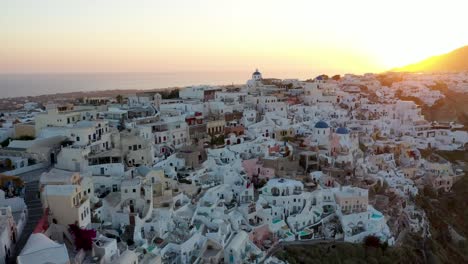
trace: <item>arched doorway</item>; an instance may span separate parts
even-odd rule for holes
[[[51,164],[55,164],[56,163],[55,154],[56,153],[50,153],[50,162]]]

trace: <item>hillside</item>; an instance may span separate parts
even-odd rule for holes
[[[391,71],[406,72],[449,72],[464,71],[468,71],[468,45],[442,55],[434,56],[414,64],[409,65],[391,70]]]
[[[464,94],[449,91],[445,93],[446,97],[437,101],[434,105],[430,107],[426,106],[427,105],[422,106],[422,113],[427,120],[431,121],[446,122],[455,121],[465,125],[464,130],[468,129],[468,104],[465,102],[468,102],[468,94],[464,93]]]

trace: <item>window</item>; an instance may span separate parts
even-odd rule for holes
[[[80,137],[77,136],[76,139],[76,141],[80,141]]]
[[[133,193],[136,193],[136,189],[133,189]]]

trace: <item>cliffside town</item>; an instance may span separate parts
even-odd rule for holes
[[[417,201],[423,191],[450,193],[454,184],[465,176],[467,159],[450,160],[434,153],[438,151],[466,153],[468,137],[465,126],[457,119],[435,122],[425,119],[422,109],[436,105],[446,97],[446,90],[466,96],[468,92],[468,73],[436,74],[390,74],[385,78],[376,74],[332,76],[322,75],[310,80],[264,78],[257,69],[245,85],[219,86],[194,86],[181,88],[164,99],[159,91],[116,92],[111,96],[99,96],[46,101],[24,100],[0,114],[0,184],[0,263],[15,262],[23,264],[40,263],[285,263],[272,254],[280,247],[289,243],[309,244],[315,241],[339,243],[362,243],[371,238],[391,247],[399,247],[410,234],[425,240],[432,235],[428,212]],[[466,240],[452,226],[455,239]]]

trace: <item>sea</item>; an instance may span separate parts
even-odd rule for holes
[[[175,87],[181,87],[193,85],[219,85],[244,84],[251,76],[251,72],[246,71],[244,72],[187,72],[165,73],[71,73],[49,74],[0,74],[0,98],[5,98],[29,96],[84,91],[92,91],[122,89],[155,89]]]

